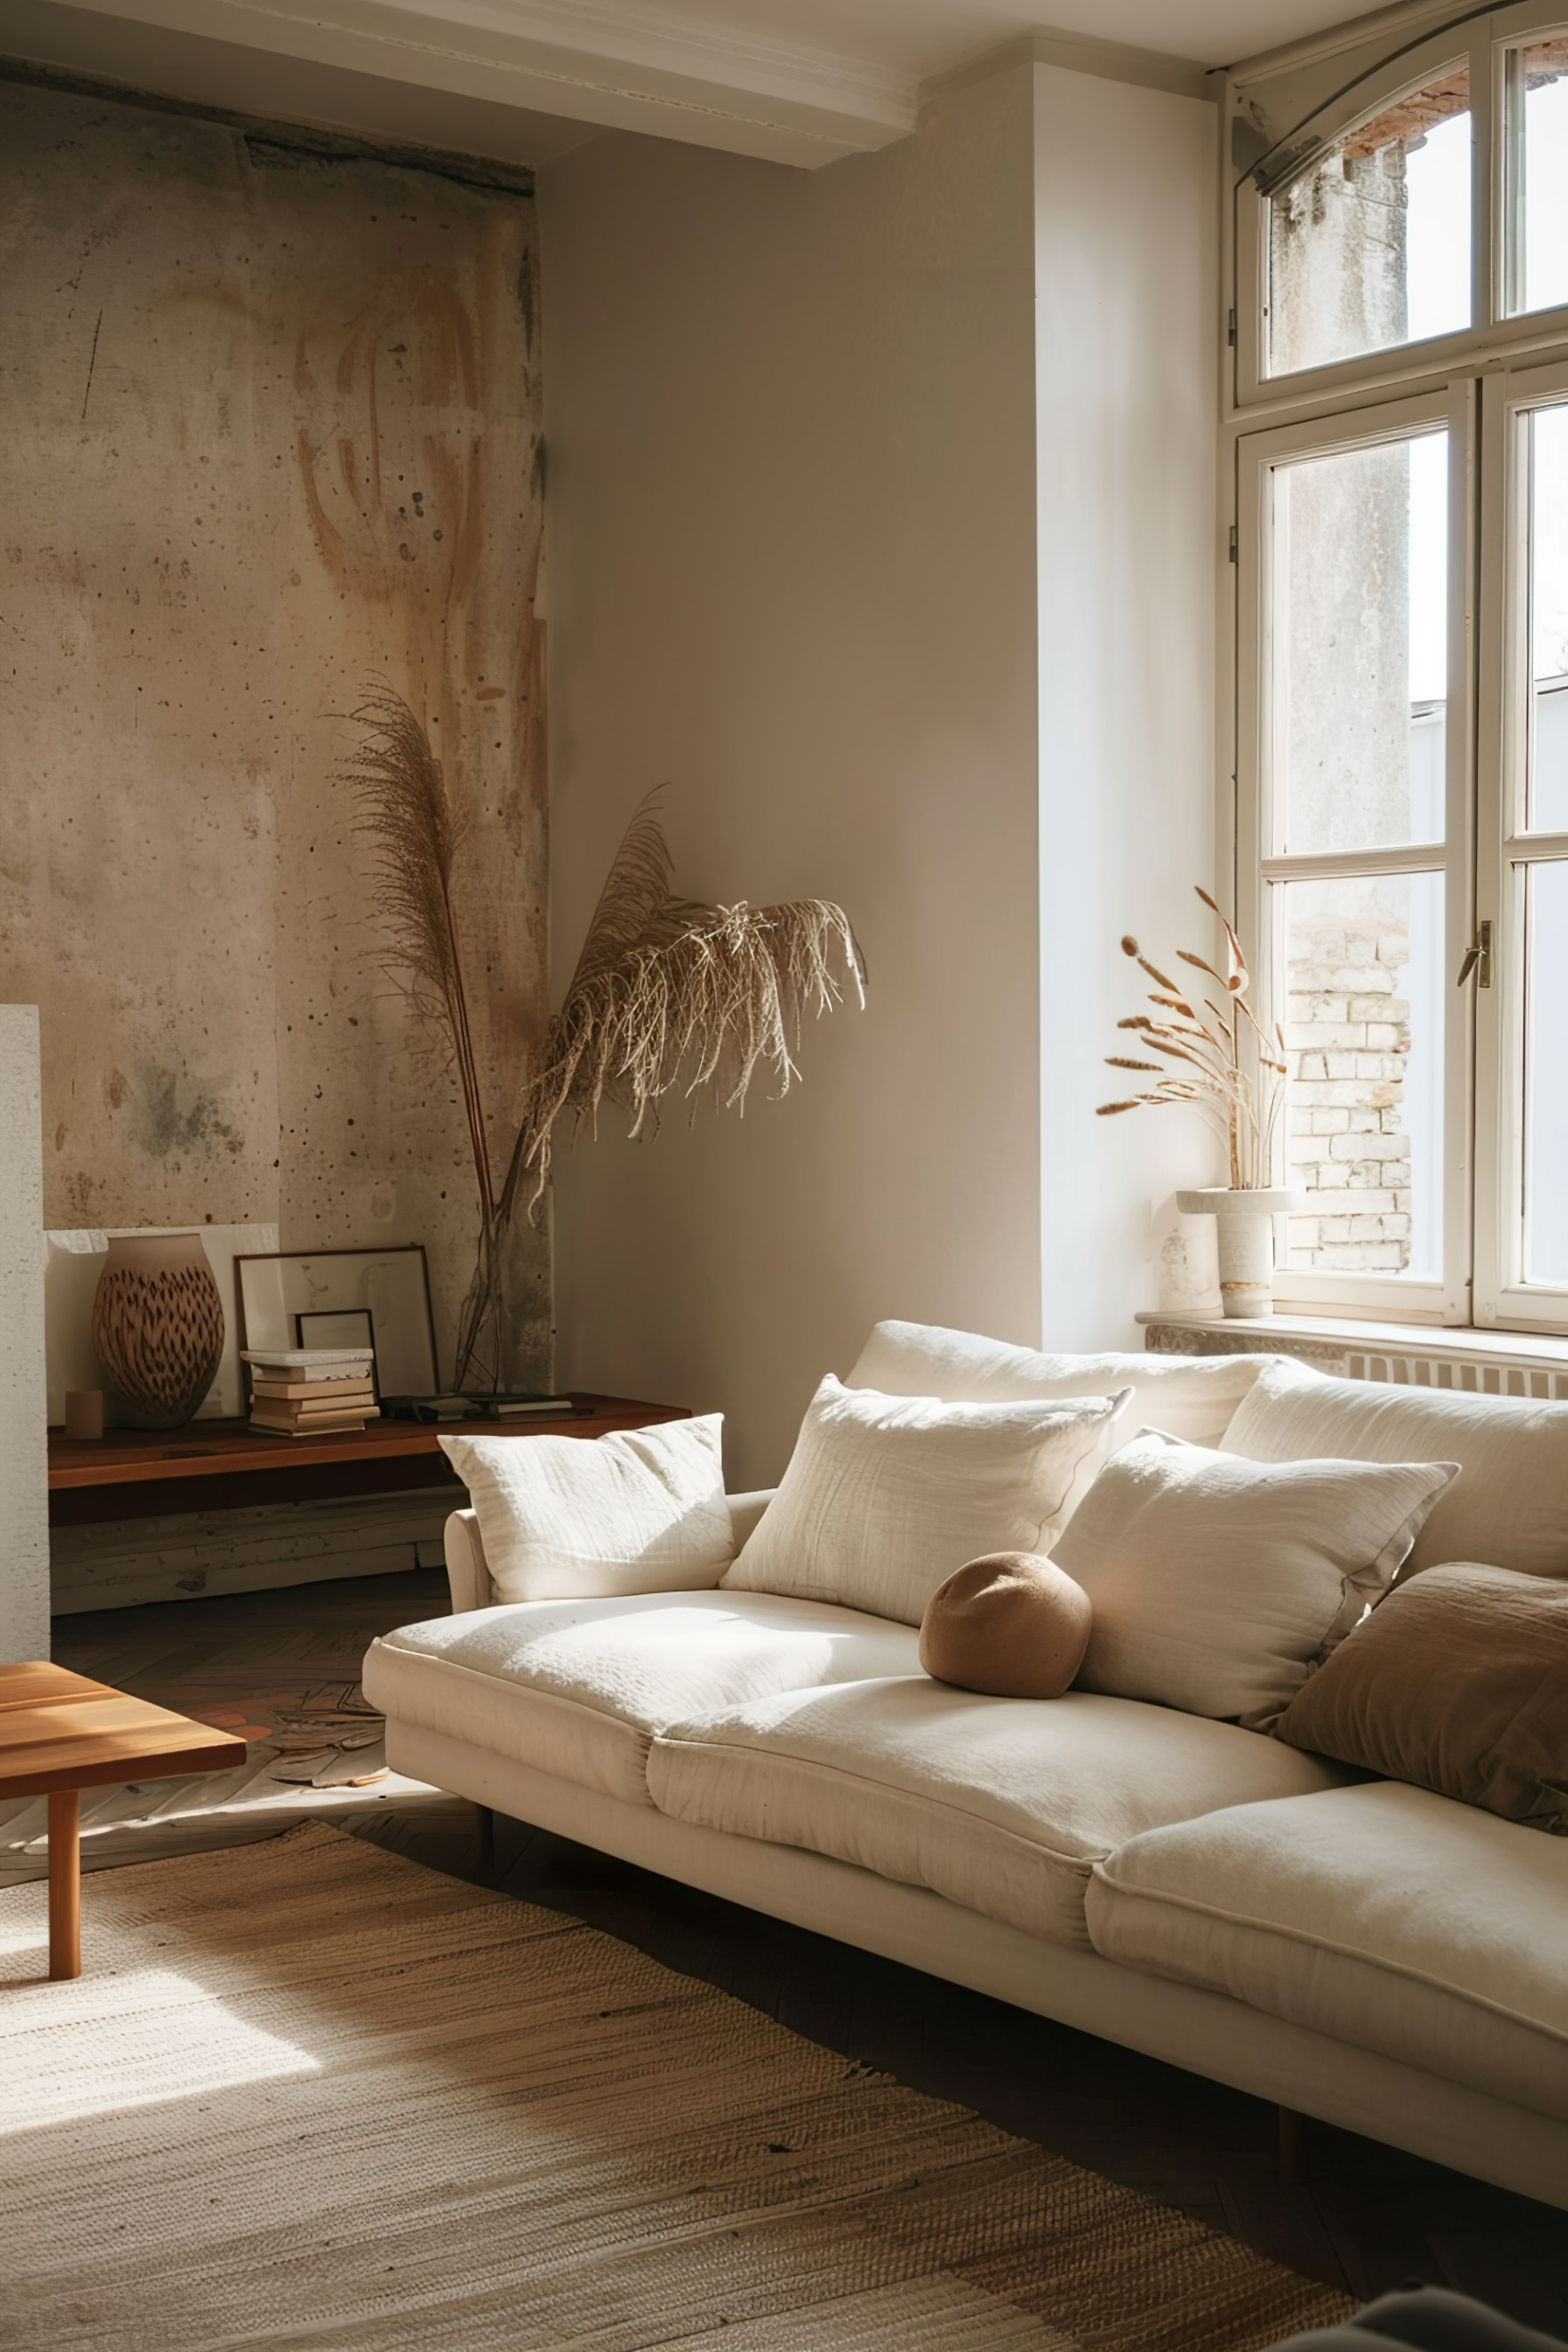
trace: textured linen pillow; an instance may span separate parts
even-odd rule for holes
[[[919,1654],[923,1670],[934,1679],[983,1693],[1031,1699],[1055,1699],[1066,1692],[1080,1668],[1090,1632],[1092,1609],[1085,1591],[1044,1557],[1013,1552],[988,1555],[966,1564],[941,1585],[929,1601],[921,1623]]]
[[[948,1328],[890,1320],[876,1324],[845,1385],[897,1396],[923,1396],[952,1403],[1090,1396],[1134,1388],[1122,1425],[1123,1439],[1149,1423],[1199,1444],[1217,1446],[1268,1361],[1260,1356],[1168,1357],[1145,1353],[1050,1354]]]
[[[1049,1550],[1083,1464],[1102,1458],[1126,1396],[967,1405],[849,1390],[829,1375],[812,1400],[780,1487],[725,1580],[726,1587],[829,1601],[918,1626],[932,1593],[957,1566],[985,1552]]]
[[[1289,1743],[1558,1835],[1568,1835],[1568,1584],[1483,1565],[1448,1564],[1432,1567],[1390,1593],[1311,1679],[1273,1727],[1276,1736]]]
[[[502,1601],[615,1596],[716,1587],[735,1555],[722,1471],[722,1416],[714,1415],[585,1440],[554,1436],[442,1436],[440,1443],[469,1494],[493,1588]]]
[[[1055,1564],[1085,1588],[1093,1607],[1093,1625],[1078,1687],[1261,1728],[1270,1723],[1398,1572],[1427,1514],[1457,1474],[1453,1464],[1373,1465],[1325,1459],[1258,1465],[1149,1430],[1120,1450],[1102,1471],[1053,1553]]]
[[[1265,1358],[1260,1376],[1224,1437],[1223,1451],[1264,1463],[1318,1456],[1370,1462],[1450,1461],[1464,1474],[1440,1499],[1420,1533],[1410,1564],[1412,1571],[1451,1561],[1473,1561],[1550,1577],[1568,1576],[1568,1404],[1328,1377],[1285,1358]]]

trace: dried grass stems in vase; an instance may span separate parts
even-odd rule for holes
[[[378,899],[393,967],[415,1012],[448,1046],[459,1080],[479,1195],[479,1233],[475,1270],[459,1317],[454,1381],[457,1390],[501,1385],[504,1373],[506,1243],[520,1204],[536,1216],[549,1180],[556,1125],[565,1114],[594,1133],[604,1102],[626,1110],[633,1136],[653,1132],[662,1099],[673,1091],[740,1111],[759,1077],[781,1098],[799,1076],[795,1057],[805,1020],[833,1011],[849,995],[864,1006],[864,966],[847,915],[833,902],[811,899],[760,907],[712,905],[679,897],[655,794],[637,810],[614,858],[564,1001],[549,1023],[536,1069],[519,1072],[514,1137],[503,1170],[493,1162],[465,982],[458,885],[464,831],[423,727],[400,695],[378,687],[350,715],[361,732],[356,754],[338,773],[358,797],[362,826],[378,849]]]
[[[1276,1023],[1271,1035],[1256,1018],[1250,1002],[1251,975],[1237,934],[1209,892],[1197,885],[1196,894],[1223,930],[1224,971],[1198,953],[1179,948],[1177,957],[1220,990],[1220,1002],[1203,987],[1183,987],[1145,956],[1136,938],[1123,936],[1121,948],[1156,985],[1147,995],[1156,1015],[1134,1014],[1119,1021],[1119,1029],[1135,1033],[1140,1046],[1162,1060],[1122,1053],[1105,1057],[1109,1067],[1153,1078],[1154,1085],[1099,1108],[1099,1116],[1111,1116],[1149,1106],[1180,1105],[1196,1111],[1209,1121],[1227,1149],[1231,1190],[1264,1191],[1271,1185],[1287,1072],[1282,1032]]]
[[[1229,1186],[1178,1192],[1175,1204],[1182,1213],[1216,1217],[1219,1288],[1224,1315],[1240,1318],[1269,1315],[1273,1306],[1274,1218],[1302,1205],[1300,1195],[1273,1186],[1272,1174],[1287,1078],[1282,1032],[1265,1030],[1248,1001],[1252,979],[1237,934],[1208,891],[1199,887],[1196,894],[1222,927],[1224,969],[1194,951],[1179,949],[1178,958],[1218,989],[1219,1002],[1207,986],[1183,986],[1144,956],[1136,939],[1124,936],[1122,948],[1156,985],[1147,998],[1156,1013],[1127,1016],[1117,1025],[1134,1034],[1142,1052],[1107,1057],[1110,1067],[1154,1079],[1154,1083],[1125,1099],[1099,1106],[1102,1117],[1170,1103],[1192,1109],[1209,1120],[1229,1153]]]

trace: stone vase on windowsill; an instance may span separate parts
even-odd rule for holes
[[[1274,1221],[1279,1216],[1303,1208],[1304,1195],[1294,1188],[1240,1189],[1211,1187],[1178,1192],[1177,1205],[1183,1214],[1216,1216],[1219,1279],[1223,1310],[1226,1317],[1268,1316],[1273,1313]]]

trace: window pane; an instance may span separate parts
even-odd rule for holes
[[[1531,699],[1529,823],[1534,830],[1568,830],[1568,403],[1529,413],[1522,424],[1528,436],[1529,494],[1529,669]]]
[[[1461,68],[1407,96],[1350,131],[1268,203],[1269,285],[1266,345],[1270,374],[1292,372],[1463,329],[1471,323],[1471,135],[1468,72]]]
[[[1443,879],[1439,874],[1273,886],[1281,903],[1278,931],[1286,990],[1285,1036],[1291,1078],[1287,1121],[1288,1180],[1309,1196],[1306,1211],[1289,1219],[1292,1266],[1436,1280],[1440,1267],[1442,1209]]]
[[[1568,1284],[1568,865],[1554,863],[1530,868],[1526,884],[1526,1005],[1524,1268],[1526,1281]]]
[[[1562,228],[1568,216],[1568,32],[1526,45],[1513,53],[1511,80],[1517,178],[1516,213],[1511,225],[1517,309],[1530,311],[1568,303],[1568,243]]]
[[[1384,847],[1443,838],[1447,682],[1448,434],[1439,432],[1278,467],[1273,475],[1271,713],[1275,852],[1299,854]]]

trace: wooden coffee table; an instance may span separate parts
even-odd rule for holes
[[[197,1723],[42,1660],[0,1666],[0,1799],[48,1793],[50,1977],[74,1978],[80,1973],[79,1792],[84,1788],[224,1769],[243,1759],[247,1743],[228,1733]]]

